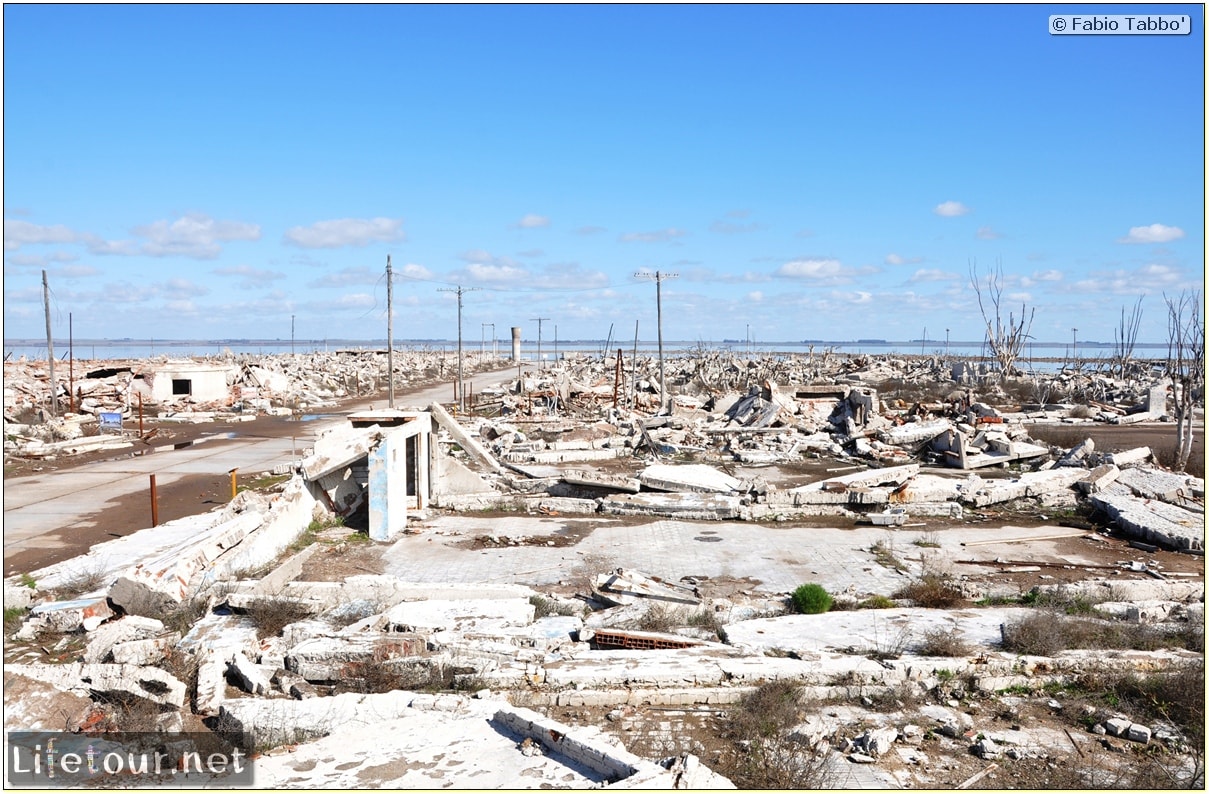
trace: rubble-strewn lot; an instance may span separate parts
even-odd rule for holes
[[[242,734],[258,758],[257,786],[662,787],[930,787],[1051,788],[1204,786],[1204,481],[1163,467],[1165,391],[1144,368],[1127,380],[1085,371],[997,385],[969,362],[823,355],[750,360],[704,351],[667,363],[671,410],[661,412],[655,363],[576,357],[474,397],[475,411],[458,416],[434,404],[422,416],[377,414],[318,439],[288,481],[241,494],[223,507],[96,546],[86,555],[5,581],[5,690],[10,729],[175,730],[197,726]],[[231,396],[254,378],[255,410],[274,409],[268,390],[310,407],[378,371],[380,360],[241,363]],[[1104,451],[1083,429],[1155,421],[1154,444]],[[407,487],[374,483],[398,473],[376,453],[421,426],[432,430],[404,454]],[[134,369],[112,374],[117,395],[141,388]],[[377,498],[388,492],[409,504],[402,520]],[[12,434],[15,453],[28,454],[32,429]],[[29,414],[28,403],[8,403],[5,422]],[[1068,443],[1046,443],[1056,430],[1075,434]]]

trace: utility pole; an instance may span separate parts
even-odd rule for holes
[[[74,349],[73,322],[72,313],[69,311],[69,411],[75,413],[74,396]]]
[[[538,365],[538,372],[541,371],[542,364],[541,359],[541,341],[542,337],[541,332],[542,322],[551,319],[549,318],[542,318],[529,318],[533,321],[537,321],[539,326],[538,333],[538,347],[537,351]]]
[[[481,331],[480,354],[481,359],[485,354],[485,329],[487,325],[486,323],[481,323]]]
[[[393,278],[390,255],[388,254],[386,268],[387,294],[388,348],[387,354],[388,372],[388,408],[392,409],[395,407],[394,400],[393,342]]]
[[[44,305],[48,352],[51,407],[51,415],[54,416],[58,414],[57,392],[54,370],[55,354],[54,356],[49,297],[49,290],[46,271],[42,270],[42,276],[44,299]]]
[[[636,273],[635,277],[655,281],[657,288],[657,322],[661,401],[661,410],[667,407],[668,400],[666,386],[664,366],[661,309],[661,282],[666,279],[677,278],[678,274],[669,274],[656,271],[653,275],[647,272]]]
[[[492,328],[493,350],[493,358],[498,358],[498,341],[496,336],[495,327],[494,323],[487,324]]]
[[[950,356],[949,347],[949,337],[950,329],[946,328],[946,346],[945,350],[946,354],[946,360]]]
[[[458,403],[460,412],[465,412],[465,400],[463,374],[462,320],[462,297],[464,292],[476,290],[480,288],[465,288],[459,285],[452,289],[444,288],[438,289],[439,292],[455,292],[457,296],[458,308],[458,353],[457,388]]]
[[[1072,363],[1077,361],[1077,328],[1072,327]]]

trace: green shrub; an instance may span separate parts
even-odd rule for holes
[[[791,595],[791,601],[796,612],[803,614],[820,614],[828,611],[832,603],[832,596],[821,586],[817,584],[804,584],[797,588]]]

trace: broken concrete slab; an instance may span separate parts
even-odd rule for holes
[[[740,497],[721,494],[695,493],[641,493],[643,494],[610,495],[601,500],[601,512],[614,515],[661,515],[684,519],[721,520],[740,517],[741,511]]]
[[[391,661],[423,656],[428,648],[424,637],[413,634],[361,634],[336,637],[314,637],[300,642],[289,650],[285,659],[286,669],[311,682],[340,681],[369,666],[385,665]]]
[[[1151,468],[1134,466],[1123,470],[1116,481],[1125,486],[1137,496],[1147,499],[1156,499],[1189,508],[1193,505],[1192,495],[1198,486],[1203,490],[1203,482],[1198,483],[1198,479],[1185,474],[1175,473]]]
[[[120,643],[151,638],[164,633],[166,628],[160,620],[134,615],[129,615],[116,620],[111,620],[98,628],[92,635],[84,652],[83,661],[87,663],[103,663],[109,659],[112,649]]]
[[[1085,478],[1075,483],[1076,487],[1084,493],[1094,493],[1099,492],[1118,479],[1122,472],[1115,464],[1105,464],[1089,471]]]
[[[22,675],[71,691],[89,691],[103,695],[132,695],[155,703],[179,708],[184,705],[186,694],[186,685],[161,668],[118,664],[94,664],[72,663],[60,665],[5,665],[5,672]]]
[[[702,464],[673,465],[669,464],[653,464],[645,468],[639,475],[640,482],[645,487],[661,491],[687,493],[709,493],[732,494],[742,491],[742,482],[710,466]]]
[[[332,429],[321,435],[315,440],[313,453],[303,459],[301,468],[304,478],[309,481],[316,481],[325,476],[346,468],[367,457],[372,450],[381,440],[386,431],[378,425],[365,428],[341,427]]]
[[[1119,481],[1105,491],[1091,496],[1091,502],[1109,515],[1116,526],[1129,536],[1145,541],[1181,550],[1204,551],[1205,515],[1160,501],[1133,496]]]
[[[562,481],[570,485],[575,486],[599,488],[630,493],[636,493],[640,492],[642,484],[637,478],[582,469],[570,469],[560,473]]]
[[[43,603],[33,607],[30,611],[31,622],[36,621],[56,632],[70,632],[79,629],[86,631],[93,631],[115,615],[105,595],[99,595],[68,600]]]
[[[622,606],[648,601],[697,606],[701,603],[700,594],[695,588],[673,583],[632,570],[619,568],[614,571],[596,576],[592,584],[593,594],[605,603]]]
[[[1087,473],[1084,469],[1056,468],[1048,470],[1026,473],[1010,480],[980,480],[971,488],[966,488],[961,497],[963,501],[977,507],[982,507],[1021,498],[1042,496],[1044,494],[1068,490],[1077,482],[1085,478]]]
[[[244,691],[254,695],[267,695],[271,687],[269,676],[262,667],[255,664],[240,652],[236,652],[228,662],[228,673]]]
[[[153,616],[166,614],[188,597],[200,576],[222,553],[236,545],[264,521],[265,516],[257,510],[227,518],[222,514],[205,514],[180,520],[180,523],[194,523],[199,526],[197,534],[156,556],[138,563],[119,576],[108,591],[109,599],[129,614]]]

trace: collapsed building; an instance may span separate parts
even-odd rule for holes
[[[846,650],[817,616],[764,616],[760,609],[709,597],[695,584],[618,568],[596,575],[575,601],[516,584],[417,582],[386,574],[357,574],[325,582],[303,574],[324,553],[319,543],[297,548],[308,527],[338,518],[377,541],[403,541],[436,512],[498,510],[537,516],[645,516],[660,520],[775,523],[821,515],[856,524],[889,516],[956,520],[994,505],[1023,501],[1048,510],[1090,506],[1139,543],[1203,553],[1204,480],[1157,468],[1148,448],[1103,454],[1089,442],[1064,450],[1032,442],[1029,425],[1075,419],[1069,405],[1038,404],[1004,412],[956,387],[950,401],[904,403],[856,369],[836,383],[789,385],[768,373],[718,360],[674,370],[682,388],[700,374],[729,388],[677,394],[665,412],[654,381],[610,382],[585,361],[478,394],[477,415],[455,416],[442,407],[353,413],[348,424],[319,437],[275,493],[243,492],[225,507],[95,547],[88,555],[4,584],[6,606],[31,607],[15,637],[28,642],[54,630],[62,664],[45,664],[45,653],[6,659],[6,684],[68,705],[68,721],[78,727],[114,719],[103,703],[150,702],[161,729],[198,715],[263,747],[316,747],[312,760],[266,760],[274,781],[298,780],[299,769],[363,741],[379,725],[477,736],[478,751],[501,752],[500,770],[520,757],[556,762],[555,767],[523,766],[513,773],[553,784],[579,768],[576,784],[666,788],[726,786],[688,747],[667,745],[659,764],[635,755],[606,736],[559,722],[533,709],[556,706],[626,708],[725,707],[767,680],[797,680],[818,696],[863,698],[907,685],[932,692],[960,675],[979,693],[1042,684],[1097,667],[1144,670],[1198,656],[1179,652],[1073,652],[1041,660],[995,649],[1009,610],[944,616],[909,606],[881,611],[883,621],[957,627],[972,646],[960,660],[913,655],[893,662]],[[1146,569],[1133,578],[1080,584],[1112,594],[1103,609],[1162,625],[1203,619],[1204,586]],[[714,632],[634,629],[633,619],[658,607],[730,614],[724,637]],[[905,730],[864,732],[840,743],[831,728],[803,725],[803,735],[827,734],[854,765],[872,762],[911,738]],[[1111,713],[1097,722],[1123,741],[1179,746],[1181,736]],[[1122,390],[1099,418],[1163,414],[1158,390]],[[925,729],[962,744],[974,720],[952,707],[938,707]],[[988,760],[1005,747],[1034,752],[1018,732],[984,726],[975,754]],[[778,470],[794,460],[838,462],[845,472]],[[97,574],[95,589],[59,598],[81,571]],[[271,634],[256,622],[266,609],[288,616]],[[854,618],[839,615],[832,631],[852,640]],[[445,686],[442,695],[411,691],[438,678]],[[536,607],[549,601],[566,608],[539,617]],[[332,769],[322,781],[348,784]],[[971,598],[1003,594],[971,589]],[[486,720],[492,732],[473,734]]]

